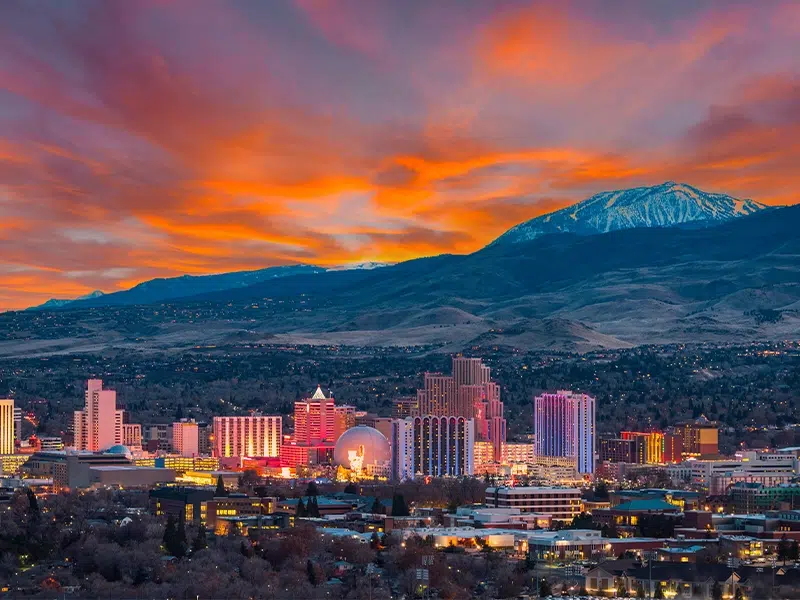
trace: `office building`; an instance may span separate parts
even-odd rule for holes
[[[2,399],[0,402],[0,455],[10,455],[14,454],[15,442],[14,399]]]
[[[474,421],[463,417],[427,415],[397,420],[392,432],[393,448],[392,465],[395,478],[408,478],[408,472],[412,473],[411,478],[418,476],[451,476],[458,477],[474,474]],[[411,444],[407,437],[411,434]]]
[[[279,457],[282,439],[282,418],[278,416],[253,416],[239,417],[228,416],[224,417],[213,417],[214,431],[215,457]]]
[[[83,410],[74,412],[73,426],[74,434],[74,447],[78,450],[85,450],[97,452],[118,444],[122,444],[123,438],[122,428],[123,420],[123,411],[116,408],[116,392],[112,390],[104,390],[102,380],[88,380],[85,395],[85,406]]]
[[[183,419],[172,424],[172,444],[173,452],[185,457],[192,457],[196,456],[200,453],[199,446],[199,429],[198,424],[193,420]]]
[[[595,459],[595,399],[585,394],[574,393],[570,391],[559,391],[555,393],[545,393],[534,398],[534,416],[536,440],[536,452],[537,456],[576,457],[578,472],[582,474],[594,473]]]
[[[334,398],[331,396],[327,398],[319,385],[311,398],[296,402],[294,408],[294,441],[301,445],[315,445],[335,442],[335,425]]]
[[[673,464],[680,463],[683,459],[683,441],[682,436],[678,433],[665,433],[664,436],[663,462],[666,464]]]
[[[518,509],[523,513],[535,513],[545,515],[551,515],[554,520],[570,521],[581,513],[581,489],[550,487],[540,487],[527,486],[523,487],[490,487],[485,490],[485,505],[500,508],[513,508]]]
[[[41,437],[38,438],[40,450],[44,452],[49,451],[58,451],[63,450],[64,446],[63,442],[61,437]]]
[[[491,380],[491,370],[479,358],[453,357],[452,362],[452,376],[447,376],[440,373],[425,373],[422,389],[417,390],[417,410],[419,415],[463,417],[473,421],[475,441],[492,441],[495,462],[502,461],[502,447],[506,440],[506,421],[503,413],[504,407],[500,397],[500,387]]]
[[[376,414],[360,411],[355,414],[355,425],[371,427],[381,432],[387,439],[391,439],[392,423],[393,419],[388,417],[380,417]]]
[[[148,424],[143,427],[143,444],[149,452],[154,452],[158,451],[167,452],[171,451],[171,426],[167,424]]]
[[[531,442],[506,442],[503,446],[502,463],[511,465],[516,464],[523,464],[530,465],[535,463],[535,445]]]
[[[406,397],[393,400],[392,411],[392,419],[403,419],[410,416],[417,416],[419,407],[418,401],[416,397]]]

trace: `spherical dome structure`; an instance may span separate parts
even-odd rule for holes
[[[385,436],[377,429],[367,426],[356,426],[345,431],[336,442],[334,450],[334,462],[348,469],[360,470],[362,466],[380,464],[391,460],[390,444]]]
[[[130,449],[126,446],[121,444],[117,444],[110,447],[103,452],[109,454],[114,454],[123,455],[130,460],[134,457]]]

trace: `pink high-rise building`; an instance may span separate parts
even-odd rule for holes
[[[499,462],[502,457],[502,447],[506,439],[506,422],[503,415],[503,404],[500,398],[500,387],[491,380],[491,369],[478,358],[454,357],[452,361],[452,377],[437,373],[425,373],[424,387],[417,392],[418,414],[423,415],[466,417],[474,420],[474,436],[476,441],[488,441],[492,443],[494,459]]]
[[[536,452],[537,456],[566,457],[576,458],[579,474],[590,474],[594,472],[595,456],[595,399],[587,395],[564,390],[553,393],[545,393],[534,398],[534,412],[536,443]]]
[[[172,424],[172,448],[174,452],[185,457],[193,457],[199,455],[199,429],[198,424],[193,420],[183,419]]]
[[[74,445],[76,449],[97,452],[123,442],[123,411],[116,408],[116,392],[112,390],[104,390],[102,380],[96,379],[87,381],[87,389],[85,393],[85,406],[83,410],[75,411],[73,420],[74,436]]]
[[[294,443],[302,445],[316,445],[324,443],[334,443],[337,431],[336,418],[334,407],[334,398],[325,396],[319,385],[311,399],[295,402],[294,413]]]
[[[216,457],[279,457],[281,452],[282,434],[282,417],[278,416],[235,416],[213,417],[214,453]]]

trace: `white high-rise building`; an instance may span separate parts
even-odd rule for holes
[[[568,391],[559,391],[555,393],[545,393],[534,398],[534,414],[536,441],[536,454],[540,456],[561,457],[572,457],[576,459],[578,472],[582,474],[593,474],[595,465],[596,440],[595,411],[595,399],[585,394],[579,394]]]
[[[174,452],[185,457],[193,457],[199,455],[199,428],[197,423],[193,420],[184,419],[180,421],[172,424],[172,448]]]
[[[74,445],[76,449],[97,452],[118,444],[123,444],[123,411],[116,408],[116,392],[112,390],[104,390],[102,380],[88,380],[85,395],[85,406],[83,410],[75,411],[73,424],[74,432]]]
[[[214,432],[215,456],[220,457],[279,457],[282,443],[282,416],[251,416],[241,417],[227,416],[225,417],[214,417]]]
[[[0,455],[9,455],[14,454],[15,426],[14,413],[15,411],[13,399],[2,399],[0,402]]]
[[[474,420],[463,417],[426,415],[395,420],[392,427],[392,460],[393,476],[397,479],[407,479],[419,476],[448,476],[459,477],[474,474],[474,445],[475,439]]]
[[[22,409],[19,407],[14,407],[14,418],[15,438],[17,442],[22,442],[22,418],[23,420]]]

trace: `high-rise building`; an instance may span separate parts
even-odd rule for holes
[[[682,462],[683,448],[683,444],[682,435],[675,433],[664,433],[664,454],[663,459],[664,463],[678,463]]]
[[[530,465],[535,462],[535,445],[531,442],[512,442],[503,444],[503,452],[502,463],[511,465],[516,464],[525,464]]]
[[[491,380],[491,370],[479,358],[455,357],[452,360],[452,376],[446,376],[439,373],[426,373],[424,377],[424,387],[417,391],[418,415],[456,416],[474,420],[474,433],[476,441],[492,441],[494,461],[499,462],[502,457],[502,446],[506,439],[506,422],[504,418],[499,386]]]
[[[681,429],[681,435],[683,442],[683,451],[684,457],[707,458],[719,456],[718,440],[718,428],[716,424],[709,421],[704,415],[696,420],[685,424]]]
[[[85,406],[83,410],[74,412],[73,426],[74,432],[74,445],[76,449],[97,452],[122,443],[123,439],[122,427],[123,421],[123,411],[116,408],[116,392],[112,390],[104,390],[102,380],[88,380],[85,395]]]
[[[200,454],[199,443],[199,429],[198,425],[194,420],[182,419],[181,421],[172,423],[172,444],[173,452],[185,457],[193,457]]]
[[[590,474],[594,472],[595,460],[595,399],[585,394],[580,394],[569,391],[559,391],[555,393],[545,393],[534,398],[534,412],[536,443],[536,453],[541,456],[576,457],[578,472],[582,474]]]
[[[327,398],[319,385],[310,399],[295,402],[294,413],[294,443],[302,445],[316,445],[335,442],[335,427],[334,398],[331,396]]]
[[[355,415],[355,426],[367,426],[376,429],[382,433],[387,439],[391,439],[392,431],[392,425],[393,419],[388,417],[381,417],[375,414],[366,412],[357,412]]]
[[[279,457],[282,439],[282,418],[278,416],[251,416],[241,417],[228,416],[224,417],[214,417],[214,431],[215,457]]]
[[[22,423],[23,415],[21,407],[14,407],[14,422],[15,440],[18,442],[22,442]]]
[[[356,407],[351,405],[338,405],[333,408],[334,419],[333,430],[333,440],[335,441],[347,430],[356,426]]]
[[[403,419],[410,416],[417,416],[419,409],[419,403],[416,397],[406,397],[393,400],[392,413],[392,419]]]
[[[169,424],[148,424],[143,426],[143,443],[150,452],[160,451],[167,452],[171,450],[171,428]]]
[[[213,452],[214,445],[213,425],[209,423],[203,422],[198,424],[198,451],[201,456],[210,456]]]
[[[459,476],[472,475],[474,471],[473,447],[474,443],[474,420],[463,417],[426,415],[396,420],[392,428],[392,462],[393,476],[398,479],[411,478],[418,476]]]
[[[10,455],[14,454],[15,440],[14,413],[14,399],[2,399],[0,402],[0,455]]]

